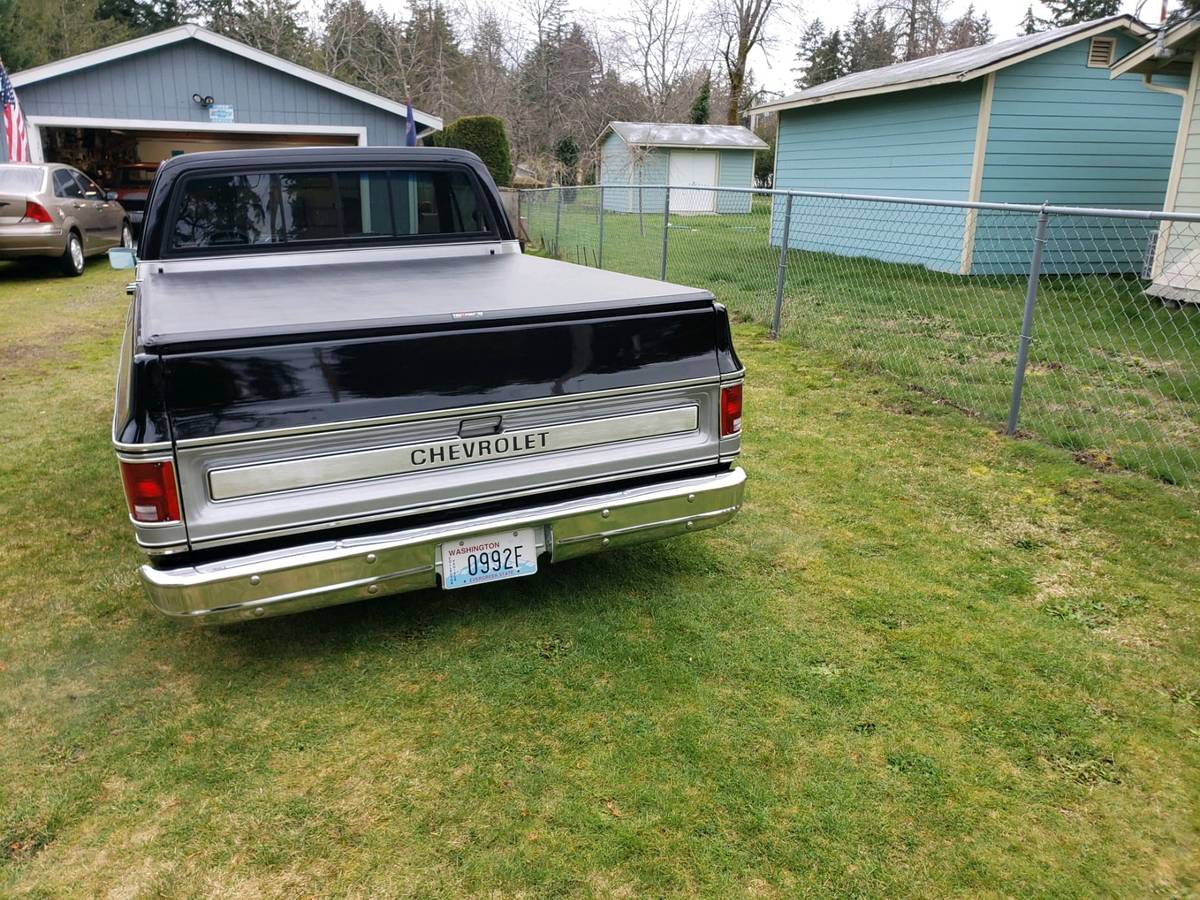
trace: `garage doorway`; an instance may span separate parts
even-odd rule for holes
[[[42,161],[66,163],[84,171],[104,186],[115,184],[121,167],[142,163],[156,164],[171,157],[185,153],[220,150],[302,146],[355,146],[365,143],[363,129],[347,128],[334,133],[328,130],[308,132],[298,130],[282,132],[265,130],[278,126],[260,126],[264,131],[236,130],[220,130],[196,127],[185,128],[89,127],[85,125],[49,124],[33,119],[39,135]]]

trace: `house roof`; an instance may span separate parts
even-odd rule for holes
[[[399,116],[406,116],[406,105],[354,86],[324,74],[257,49],[194,24],[185,24],[159,32],[14,73],[10,79],[15,88],[24,86],[190,39],[194,39],[340,94]],[[429,131],[442,129],[443,121],[438,117],[414,108],[414,119],[417,125]]]
[[[600,142],[610,130],[618,134],[624,142],[631,145],[660,147],[760,150],[768,148],[768,144],[747,128],[733,125],[699,125],[679,123],[627,122],[615,121],[609,123],[596,141]]]
[[[778,111],[853,98],[947,83],[965,82],[1053,50],[1063,45],[1120,28],[1142,38],[1153,31],[1130,14],[1122,14],[981,46],[968,48],[853,74],[803,90],[784,99],[759,106],[750,111],[757,113]]]
[[[1200,26],[1200,16],[1193,16],[1166,29],[1155,32],[1155,37],[1115,62],[1110,68],[1110,77],[1115,78],[1130,72],[1149,73],[1177,72],[1186,75],[1190,70],[1191,56]],[[1173,52],[1164,54],[1164,50]],[[1181,61],[1187,64],[1181,66]]]

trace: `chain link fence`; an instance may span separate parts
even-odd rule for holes
[[[712,188],[590,186],[528,190],[518,193],[519,213],[532,245],[567,261],[707,288],[740,320],[761,323],[803,346],[884,375],[1010,432],[1032,436],[1072,451],[1078,460],[1096,467],[1133,470],[1195,492],[1200,490],[1200,217],[1129,211]]]

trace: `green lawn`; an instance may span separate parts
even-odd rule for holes
[[[1043,278],[1036,312],[1021,426],[1039,438],[1105,464],[1129,468],[1200,492],[1200,309],[1169,310],[1143,295],[1139,280],[1092,276]],[[1006,421],[1026,287],[1024,277],[944,275],[920,267],[793,250],[786,269],[783,333],[804,347],[917,387],[996,426]],[[709,288],[744,321],[768,324],[773,312],[779,255],[769,242],[770,204],[758,197],[751,213],[714,216],[672,216],[668,242],[667,279]],[[593,265],[599,262],[599,225],[595,189],[582,189],[558,211],[553,192],[525,194],[522,210],[536,244],[552,245],[557,220],[560,256]],[[906,230],[929,231],[931,221],[961,212],[898,206],[894,221],[882,222],[846,203],[827,202],[797,215],[796,239],[835,241],[837,231],[893,227],[899,253],[908,252]],[[662,255],[662,212],[644,215],[606,214],[603,267],[658,278]],[[1046,258],[1055,259],[1095,239],[1066,221],[1051,226]],[[1004,223],[1024,237],[1032,237],[1032,218],[1014,217]]]
[[[2,896],[824,896],[1039,895],[1051,897],[1191,895],[1200,890],[1199,516],[1192,497],[1147,478],[1093,470],[1036,441],[1013,441],[917,391],[743,324],[736,335],[749,372],[744,463],[751,476],[746,511],[726,529],[555,566],[533,578],[450,594],[426,592],[219,630],[192,630],[156,617],[143,602],[107,435],[114,360],[124,308],[123,276],[94,265],[82,280],[34,279],[0,268],[0,883]]]

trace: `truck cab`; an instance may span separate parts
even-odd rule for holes
[[[140,570],[153,606],[168,616],[204,623],[241,621],[422,588],[454,588],[534,574],[542,564],[720,525],[742,505],[745,475],[739,467],[743,370],[732,345],[727,311],[706,291],[523,254],[488,171],[472,153],[440,148],[309,148],[189,154],[163,162],[149,191],[119,369],[113,435],[134,534],[147,559]]]

